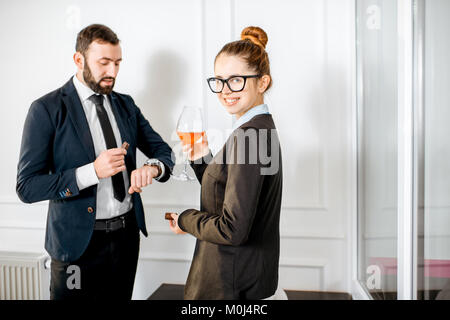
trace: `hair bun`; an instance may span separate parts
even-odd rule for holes
[[[244,29],[241,33],[241,40],[245,40],[247,39],[254,43],[255,44],[265,49],[268,39],[266,32],[262,29],[258,27],[253,26],[249,26]]]

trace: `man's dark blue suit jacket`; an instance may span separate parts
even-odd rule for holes
[[[64,86],[46,95],[32,103],[25,122],[19,159],[16,190],[19,197],[24,203],[32,203],[44,200],[49,200],[45,245],[47,251],[53,259],[68,262],[78,259],[86,249],[92,235],[96,216],[96,202],[97,184],[80,191],[77,186],[75,169],[96,160],[93,142],[87,120],[79,97],[71,78]],[[163,182],[167,180],[174,165],[172,150],[152,128],[130,96],[113,92],[109,95],[112,109],[123,140],[130,144],[125,159],[128,175],[136,168],[136,149],[141,150],[147,157],[159,159],[165,164],[165,174],[159,181]],[[142,233],[147,236],[142,200],[139,193],[133,193],[132,200],[138,226]]]

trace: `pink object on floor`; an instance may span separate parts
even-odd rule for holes
[[[450,278],[450,260],[428,259],[424,261],[424,273],[425,277],[438,278]],[[380,267],[382,274],[387,275],[397,275],[397,258],[379,257],[373,257],[369,259],[369,265],[376,265]]]

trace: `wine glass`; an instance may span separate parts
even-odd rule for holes
[[[200,108],[191,106],[184,106],[177,123],[176,130],[179,137],[183,145],[190,145],[193,149],[194,144],[204,137],[205,131],[203,122],[202,111]],[[182,181],[191,181],[196,179],[190,176],[187,171],[188,159],[188,154],[184,153],[185,157],[184,168],[182,172],[179,175],[173,176],[174,179]]]

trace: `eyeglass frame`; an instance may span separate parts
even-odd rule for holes
[[[229,79],[224,79],[213,77],[207,78],[206,80],[210,89],[213,93],[221,93],[225,87],[225,83],[226,84],[231,92],[240,92],[244,90],[246,83],[247,79],[250,78],[259,78],[263,75],[259,74],[256,74],[258,75],[234,75],[228,78]],[[235,78],[239,77],[240,77],[244,79],[244,83],[241,90],[232,90],[228,82],[231,79]],[[217,91],[217,92],[212,89],[210,84],[210,80],[218,80],[222,82],[222,87],[221,91]]]

